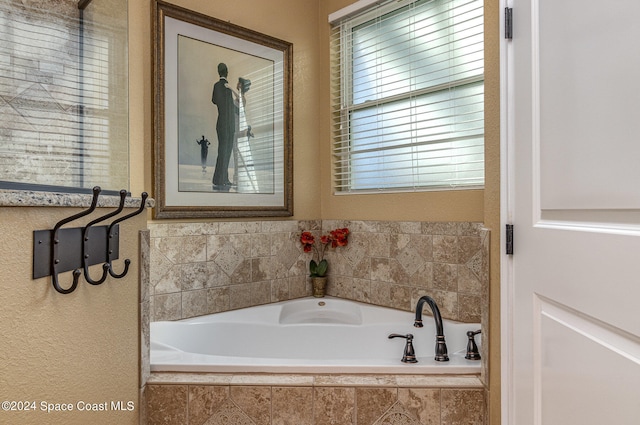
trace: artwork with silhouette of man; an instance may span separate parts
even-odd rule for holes
[[[218,116],[216,124],[216,131],[218,139],[218,151],[214,174],[212,181],[214,189],[223,189],[232,187],[232,183],[229,179],[228,169],[235,138],[237,118],[239,111],[237,103],[234,99],[233,93],[227,81],[228,69],[225,63],[218,63],[218,69],[219,81],[214,84],[212,96],[212,102],[217,106],[218,112]]]
[[[188,37],[179,35],[177,48],[178,60],[176,79],[176,114],[166,114],[167,122],[174,125],[177,130],[177,191],[186,198],[192,196],[196,205],[201,199],[189,194],[213,192],[222,195],[219,202],[244,203],[253,201],[236,195],[274,193],[276,162],[282,137],[280,114],[274,111],[279,104],[277,86],[281,73],[274,74],[274,62],[270,59]],[[168,125],[168,135],[173,137],[173,125]]]

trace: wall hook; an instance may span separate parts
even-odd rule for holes
[[[108,276],[108,271],[110,267],[108,262],[103,264],[103,275],[97,280],[93,280],[90,276],[88,268],[89,264],[90,254],[89,250],[90,244],[90,238],[89,231],[92,226],[98,223],[106,220],[120,213],[124,208],[127,193],[124,189],[120,191],[120,201],[117,209],[88,223],[84,228],[82,238],[83,241],[82,258],[83,267],[85,280],[92,285],[98,285],[103,283]]]
[[[100,186],[96,186],[92,189],[93,195],[91,206],[86,210],[61,220],[51,230],[34,230],[33,235],[33,278],[37,279],[41,277],[52,276],[52,283],[55,290],[60,293],[65,294],[73,292],[78,285],[80,277],[83,273],[87,282],[93,285],[101,285],[110,275],[115,278],[122,278],[127,274],[131,261],[126,258],[123,272],[119,274],[113,271],[112,262],[119,258],[119,223],[141,213],[145,209],[148,193],[143,192],[140,207],[135,211],[120,218],[115,217],[123,211],[129,193],[124,189],[120,191],[120,200],[116,209],[89,222],[85,227],[62,227],[68,223],[74,221],[95,211],[101,191]],[[71,285],[65,288],[60,285],[58,274],[72,270],[73,279]],[[101,265],[103,270],[99,279],[95,280],[91,278],[89,268],[95,265]],[[95,225],[113,217],[117,218],[113,222],[107,225]]]
[[[109,258],[108,267],[108,271],[111,276],[115,278],[123,278],[128,272],[131,261],[130,259],[125,259],[124,264],[125,262],[124,270],[122,273],[118,274],[113,271],[112,262],[111,256],[114,251],[113,246],[113,241],[118,228],[114,226],[122,221],[126,220],[135,216],[141,213],[145,208],[146,201],[148,197],[148,192],[142,192],[141,197],[141,203],[139,209],[127,215],[115,220],[109,225],[108,232],[108,252]]]
[[[52,282],[55,290],[63,294],[67,294],[73,292],[77,287],[81,271],[76,268],[73,272],[73,280],[72,284],[69,288],[65,289],[60,286],[58,280],[58,274],[57,265],[60,262],[58,252],[59,242],[58,231],[63,225],[87,215],[91,213],[97,208],[98,198],[101,189],[98,185],[93,188],[93,195],[92,202],[89,209],[69,217],[58,222],[54,227],[52,231],[52,236],[51,263],[50,261],[51,269]]]

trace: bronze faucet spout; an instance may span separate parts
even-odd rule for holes
[[[423,296],[417,301],[415,321],[414,326],[417,327],[423,327],[422,320],[422,310],[425,303],[427,303],[431,309],[435,323],[436,331],[436,338],[435,361],[448,361],[449,359],[445,339],[442,319],[441,314],[435,300],[428,296]]]

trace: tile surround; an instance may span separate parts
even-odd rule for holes
[[[455,223],[311,220],[307,221],[270,221],[203,223],[150,223],[150,293],[151,320],[174,320],[312,295],[307,269],[310,255],[303,252],[298,239],[301,231],[310,230],[317,234],[339,227],[350,227],[351,233],[348,246],[329,251],[326,256],[330,263],[328,295],[410,311],[420,296],[429,293],[438,303],[443,317],[466,322],[480,322],[483,295],[486,291],[488,234],[479,223]]]
[[[141,277],[142,290],[143,340],[145,323],[156,320],[173,320],[311,295],[307,272],[310,255],[303,253],[298,238],[303,230],[312,230],[318,234],[339,227],[350,227],[350,245],[327,254],[330,264],[328,295],[410,311],[420,296],[428,294],[435,298],[444,317],[454,320],[488,323],[488,260],[489,232],[478,223],[389,222],[313,220],[309,221],[275,221],[196,223],[149,223],[149,233],[141,236],[142,253],[149,259],[148,275]],[[141,423],[154,424],[218,425],[223,424],[274,425],[278,424],[313,425],[331,424],[420,425],[486,424],[486,369],[487,347],[482,345],[483,365],[481,376],[287,375],[148,373],[148,358],[143,355]],[[483,338],[489,337],[485,325]]]
[[[233,377],[228,382],[188,383],[192,378],[187,374],[176,374],[171,377],[166,374],[162,374],[147,385],[145,392],[145,409],[148,413],[148,425],[180,424],[189,425],[209,425],[236,424],[259,425],[322,425],[326,424],[355,425],[443,425],[462,424],[481,425],[486,424],[486,400],[483,386],[477,378],[467,377],[441,377],[438,383],[425,377],[414,377],[400,382],[390,376],[386,378],[387,385],[380,387],[372,387],[370,377],[350,376],[347,384],[322,385],[321,377],[291,375],[289,381],[278,375],[273,382],[267,379],[262,382],[255,381],[251,375],[244,376],[245,382],[234,383]]]

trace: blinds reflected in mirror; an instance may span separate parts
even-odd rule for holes
[[[50,187],[90,188],[96,185],[113,190],[129,187],[128,136],[127,0],[92,0],[81,11],[77,1],[32,0],[28,1],[0,0],[0,127],[0,180],[4,182],[26,183]]]
[[[483,2],[479,0],[432,0],[420,1],[387,2],[334,24],[332,32],[332,107],[334,182],[336,192],[392,190],[416,190],[467,187],[481,187],[484,183],[484,93]]]

